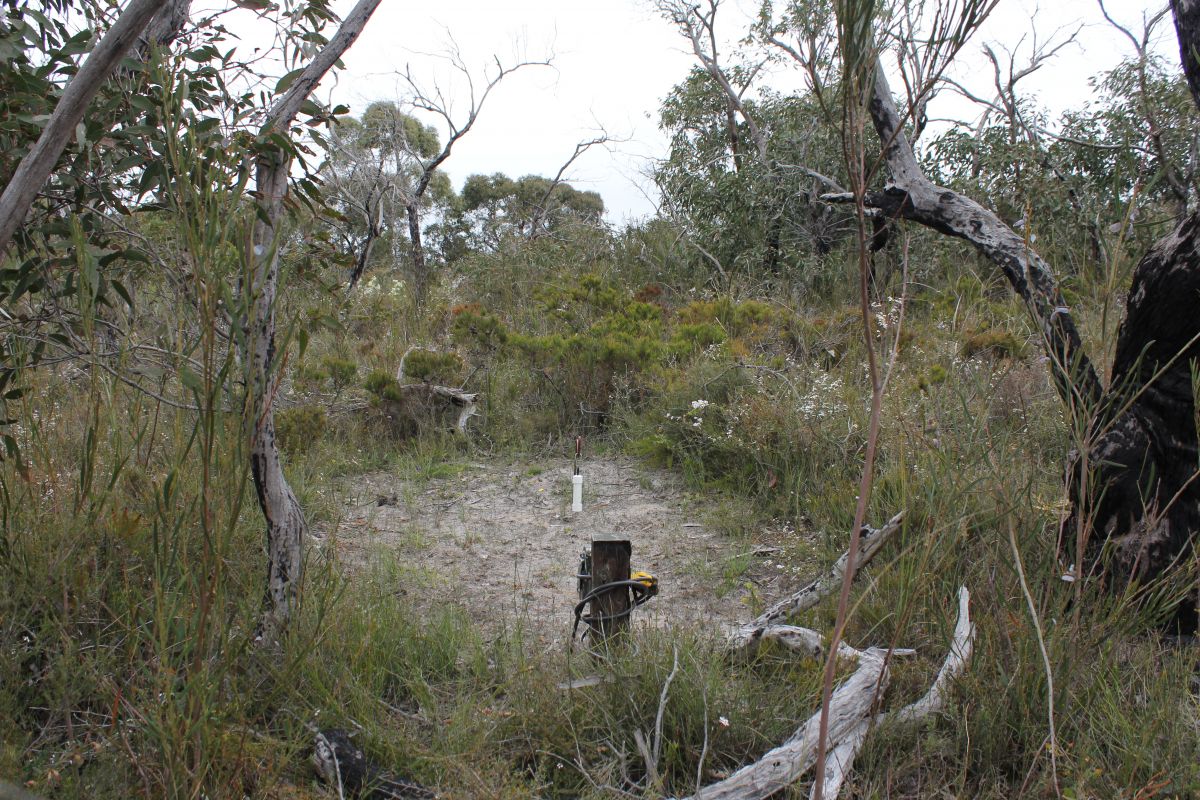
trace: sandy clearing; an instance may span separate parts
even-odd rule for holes
[[[360,476],[347,483],[345,517],[337,529],[338,552],[349,565],[364,565],[382,549],[396,552],[401,561],[432,576],[431,601],[463,604],[477,614],[484,609],[501,609],[508,619],[522,618],[544,642],[566,641],[572,627],[579,556],[593,538],[629,538],[633,548],[632,567],[654,573],[660,580],[661,594],[635,613],[635,624],[715,627],[735,624],[752,617],[753,595],[770,600],[800,583],[799,569],[778,565],[778,545],[795,537],[780,527],[755,531],[749,536],[731,537],[715,529],[714,518],[729,519],[730,510],[717,499],[700,497],[686,491],[678,476],[622,458],[588,459],[584,465],[584,513],[570,514],[570,461],[469,464],[460,475],[423,481],[406,480],[382,471]]]

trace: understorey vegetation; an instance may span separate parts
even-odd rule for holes
[[[682,476],[730,544],[719,565],[658,577],[664,595],[683,579],[745,589],[747,623],[781,598],[746,565],[769,552],[789,592],[825,573],[848,546],[859,504],[873,527],[903,512],[901,528],[858,577],[842,609],[835,593],[788,618],[862,650],[889,647],[886,708],[899,708],[925,695],[948,653],[962,586],[970,589],[974,652],[938,711],[911,725],[884,717],[864,741],[840,797],[1146,798],[1200,795],[1199,655],[1186,624],[1200,576],[1191,542],[1197,463],[1132,462],[1122,448],[1151,440],[1139,453],[1195,452],[1195,301],[1183,288],[1144,344],[1130,338],[1159,262],[1193,276],[1198,116],[1185,75],[1145,47],[1172,14],[1149,18],[1128,59],[1098,78],[1096,104],[1054,115],[1000,80],[981,120],[923,131],[924,113],[903,110],[890,138],[868,38],[906,15],[842,0],[768,5],[725,64],[705,43],[720,4],[657,5],[699,60],[661,109],[671,149],[656,171],[662,214],[619,229],[603,223],[601,198],[554,177],[474,175],[458,193],[442,170],[446,135],[417,114],[429,101],[332,110],[306,99],[279,128],[265,127],[339,24],[324,3],[302,3],[283,46],[288,75],[266,96],[244,88],[256,76],[213,21],[178,22],[141,41],[100,90],[0,261],[0,797],[14,784],[42,798],[334,798],[308,762],[317,730],[346,729],[373,763],[453,798],[687,797],[722,781],[788,738],[821,707],[827,662],[767,640],[751,654],[731,652],[728,631],[691,623],[641,625],[600,657],[562,636],[547,645],[538,608],[480,607],[434,559],[406,560],[382,545],[350,556],[343,542],[366,475],[384,472],[414,488],[466,480],[483,460],[563,471],[563,507],[578,436],[587,458],[619,457]],[[10,183],[94,32],[111,27],[116,11],[73,2],[7,8],[0,20],[0,43],[12,54],[0,69],[0,180]],[[920,204],[933,184],[991,213],[1029,257],[1024,288],[994,254]],[[1170,519],[1178,545],[1166,570],[1126,564],[1127,536]],[[755,85],[755,54],[793,65],[807,78],[795,96]],[[267,168],[292,161],[289,191],[272,209]],[[833,687],[855,670],[851,658],[832,658]],[[810,797],[812,772],[778,796]],[[299,526],[270,517],[275,491]],[[271,542],[295,543],[299,557],[276,556]],[[868,169],[854,149],[887,156]],[[1157,421],[1191,435],[1157,436]],[[803,44],[830,46],[806,60]]]

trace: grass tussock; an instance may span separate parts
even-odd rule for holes
[[[463,281],[437,284],[419,315],[398,281],[366,282],[335,321],[314,326],[284,364],[277,425],[290,481],[321,542],[310,547],[302,610],[284,639],[266,648],[253,644],[263,582],[262,530],[248,469],[236,385],[215,346],[188,377],[164,376],[159,394],[200,406],[178,409],[96,371],[64,365],[24,375],[26,395],[11,404],[24,456],[1,462],[0,775],[47,797],[331,797],[305,762],[314,727],[349,728],[374,761],[455,797],[680,797],[739,768],[787,737],[819,704],[821,665],[769,650],[750,662],[729,658],[716,630],[642,630],[604,660],[541,644],[522,618],[467,606],[433,564],[405,563],[383,550],[353,568],[340,559],[335,531],[357,476],[382,469],[418,481],[457,476],[470,461],[568,452],[575,435],[587,434],[589,451],[627,452],[679,472],[713,499],[738,497],[724,526],[743,533],[770,518],[805,532],[805,544],[785,542],[780,558],[815,574],[845,548],[866,440],[868,384],[862,314],[845,294],[812,295],[747,281],[718,292],[696,291],[692,264],[646,267],[647,242],[595,235],[569,244],[557,238],[463,261]],[[986,277],[952,275],[938,262],[906,287],[894,282],[870,309],[865,329],[880,353],[893,353],[870,519],[907,510],[904,532],[856,584],[849,643],[916,648],[916,657],[895,659],[889,708],[923,695],[946,654],[958,585],[970,587],[978,633],[975,656],[944,711],[915,728],[885,724],[872,734],[850,780],[853,797],[1184,797],[1200,791],[1194,651],[1148,634],[1179,594],[1179,585],[1142,587],[1140,596],[1111,598],[1060,580],[1067,564],[1058,544],[1064,456],[1073,443],[1023,311]],[[400,429],[381,411],[405,351],[408,379],[455,383],[482,395],[470,438]],[[1072,288],[1092,337],[1103,339],[1107,283],[1080,278]],[[282,313],[311,320],[330,295],[299,275]],[[828,600],[795,621],[827,632],[835,615]],[[712,582],[745,581],[743,556]],[[634,734],[657,746],[658,763],[647,765]],[[562,681],[600,675],[594,686],[565,691]],[[808,796],[803,782],[786,796]]]

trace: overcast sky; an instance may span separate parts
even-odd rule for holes
[[[686,42],[655,12],[651,0],[450,0],[421,4],[385,0],[350,53],[336,85],[325,87],[336,101],[350,105],[354,114],[376,99],[403,100],[408,89],[396,74],[408,66],[431,86],[437,79],[466,111],[462,85],[453,82],[439,56],[453,40],[478,77],[498,57],[503,63],[552,57],[553,67],[528,66],[509,76],[489,98],[475,128],[459,143],[445,168],[458,188],[469,174],[503,172],[514,178],[528,174],[553,175],[581,141],[593,138],[602,127],[615,141],[605,149],[595,148],[574,164],[567,176],[578,188],[600,191],[614,224],[653,214],[656,197],[645,175],[653,159],[666,152],[666,138],[656,126],[660,101],[695,63]],[[1092,95],[1087,79],[1133,53],[1131,44],[1105,23],[1094,0],[1059,0],[1038,6],[1033,0],[1002,0],[986,27],[968,46],[958,76],[988,96],[992,74],[979,55],[983,42],[991,42],[1027,55],[1035,37],[1039,44],[1083,26],[1075,43],[1062,50],[1047,67],[1020,84],[1052,109],[1078,107]],[[723,32],[732,39],[743,35],[758,2],[728,0],[722,8]],[[1108,0],[1109,11],[1120,21],[1140,33],[1142,15],[1162,5],[1134,0]],[[975,116],[974,110],[948,96],[930,108],[930,116]],[[1177,63],[1170,17],[1159,25],[1159,50]]]

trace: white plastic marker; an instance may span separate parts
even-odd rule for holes
[[[583,478],[580,471],[579,460],[581,455],[582,441],[582,437],[577,435],[576,442],[573,476],[572,477],[573,490],[572,499],[572,513],[578,513],[582,512],[582,496]]]

